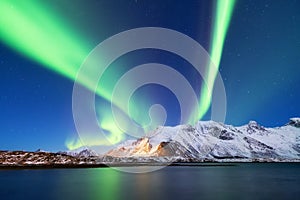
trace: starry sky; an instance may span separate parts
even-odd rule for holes
[[[287,123],[290,117],[300,116],[300,108],[299,104],[300,94],[300,1],[294,0],[237,0],[226,36],[219,70],[224,82],[227,98],[227,105],[226,124],[242,125],[254,120],[267,127],[279,126]],[[18,150],[35,150],[39,148],[54,151],[67,149],[65,143],[67,138],[73,138],[77,136],[72,114],[72,93],[74,81],[44,66],[44,64],[33,59],[10,46],[4,40],[0,40],[0,95],[0,149]],[[109,37],[122,31],[134,28],[151,26],[169,28],[185,34],[197,41],[208,51],[212,36],[211,30],[214,13],[213,1],[200,0],[175,2],[171,0],[159,1],[141,0],[109,1],[79,0],[69,1],[54,0],[43,1],[43,5],[63,26],[72,27],[72,35],[76,35],[87,50],[91,50],[102,41]],[[191,68],[187,62],[165,52],[150,50],[136,52],[118,60],[114,64],[123,63],[126,67],[148,62],[158,62],[180,69]],[[176,100],[168,100],[173,98],[172,94],[163,88],[156,87],[155,91],[167,95],[160,100],[174,116],[179,109]],[[176,125],[176,118],[172,118],[167,121],[167,125]],[[193,71],[181,70],[193,79]],[[30,37],[24,32],[19,32],[26,37]],[[49,33],[50,36],[56,37],[55,33]],[[149,93],[153,88],[144,89]],[[203,120],[208,120],[210,116],[205,116]],[[74,39],[73,43],[80,42]]]

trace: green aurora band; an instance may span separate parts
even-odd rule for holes
[[[198,119],[202,119],[207,112],[210,107],[212,98],[212,94],[214,83],[220,64],[224,43],[229,25],[231,20],[231,18],[235,3],[235,0],[219,0],[216,2],[215,15],[213,21],[212,38],[210,48],[210,56],[214,66],[208,66],[207,73],[205,78],[206,82],[201,89],[200,102],[200,107],[199,112]]]
[[[58,17],[57,13],[51,12],[51,9],[41,1],[16,1],[2,0],[0,3],[0,40],[10,47],[37,62],[41,64],[48,69],[66,77],[73,81],[77,79],[77,73],[82,63],[89,53],[91,49],[83,38],[75,34],[76,32],[69,27],[67,22],[63,20],[63,17]],[[213,25],[211,51],[211,58],[217,68],[208,67],[206,77],[206,87],[202,87],[200,98],[200,111],[198,119],[201,119],[209,109],[211,102],[211,93],[220,62],[225,38],[234,6],[235,0],[219,0],[216,4],[216,13]],[[66,145],[70,150],[84,145],[88,146],[116,144],[124,139],[124,135],[121,130],[117,127],[111,114],[106,111],[101,111],[101,120],[100,124],[101,128],[111,133],[107,137],[105,141],[96,141],[92,138],[85,140],[84,144],[77,139],[67,140]],[[97,87],[96,94],[111,103],[112,86],[118,77],[113,79],[109,78],[112,74],[119,74],[114,71],[110,71],[104,80],[100,81],[101,87]],[[142,126],[148,123],[149,119],[148,115],[141,116],[140,112],[135,113],[134,111],[129,113],[131,117]],[[87,73],[86,76],[77,81],[89,90],[93,91],[92,84]],[[127,113],[122,107],[122,102],[113,102],[113,104],[126,113]],[[140,105],[137,101],[131,103]]]
[[[0,3],[0,39],[6,44],[20,53],[41,64],[48,69],[66,77],[73,81],[77,79],[77,73],[83,61],[89,53],[91,49],[80,37],[74,34],[75,32],[71,28],[66,26],[67,22],[63,21],[61,17],[57,17],[57,13],[54,14],[49,11],[49,8],[40,1],[16,1],[2,0]],[[116,126],[112,117],[108,118],[108,113],[101,113],[102,119],[100,126],[111,133],[106,139],[113,144],[117,143],[122,139],[120,130]],[[107,77],[101,87],[97,87],[95,93],[110,102],[112,88],[108,87],[114,84]],[[88,78],[90,74],[86,74],[86,76],[78,80],[80,84],[93,91],[93,85]],[[68,149],[81,146],[80,140],[68,140],[67,143]],[[94,140],[90,139],[89,145],[96,145]],[[108,145],[108,142],[98,141],[99,144]],[[116,73],[112,70],[106,77]],[[118,106],[121,103],[112,102]]]
[[[0,3],[0,39],[8,45],[23,54],[40,63],[46,67],[60,74],[73,80],[75,79],[79,66],[87,54],[89,49],[85,48],[85,44],[76,36],[65,27],[67,23],[63,22],[61,18],[58,19],[55,15],[50,15],[49,11],[47,12],[45,8],[41,5],[39,1],[14,1],[2,0]]]

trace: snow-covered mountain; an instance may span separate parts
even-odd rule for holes
[[[96,152],[86,147],[82,147],[74,150],[66,151],[62,151],[58,152],[59,154],[70,155],[68,156],[79,157],[96,157],[99,155]]]
[[[300,162],[300,118],[291,118],[289,122],[284,126],[273,128],[266,128],[251,120],[247,125],[236,127],[211,121],[200,121],[194,126],[186,125],[182,125],[174,127],[159,127],[155,130],[149,133],[148,136],[135,140],[126,141],[103,156],[85,147],[76,150],[56,153],[47,152],[40,150],[35,152],[15,151],[0,151],[0,167],[15,166],[30,166],[45,167],[54,166],[75,166],[79,167],[86,166],[102,166],[106,165],[113,166],[117,166],[126,164],[146,164],[150,163],[159,164],[167,164],[173,162],[192,162],[213,161],[222,162],[245,161],[295,161]]]
[[[273,128],[266,128],[260,125],[256,121],[251,121],[246,125],[240,127],[236,127],[212,121],[199,121],[195,126],[187,125],[182,125],[174,127],[159,127],[155,130],[149,133],[148,136],[135,140],[127,141],[107,153],[104,158],[104,161],[113,162],[126,162],[129,160],[144,162],[149,160],[169,162],[178,161],[190,161],[217,160],[242,160],[251,161],[255,160],[270,161],[288,161],[295,160],[300,161],[300,118],[291,118],[289,122],[284,126]]]

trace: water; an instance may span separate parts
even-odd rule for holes
[[[234,166],[172,166],[151,173],[141,174],[131,174],[117,171],[110,168],[66,169],[4,170],[0,170],[0,199],[106,199],[110,200],[117,199],[218,199],[274,199],[297,199],[300,195],[300,163],[289,164],[285,163],[274,163],[256,164],[238,164]]]

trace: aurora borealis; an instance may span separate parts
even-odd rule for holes
[[[62,149],[67,138],[69,149],[80,146],[76,139],[76,131],[72,122],[71,103],[72,85],[81,63],[95,46],[107,38],[122,31],[138,27],[155,26],[173,29],[186,34],[196,40],[210,53],[212,61],[220,70],[225,86],[228,104],[226,122],[234,124],[243,124],[253,118],[264,125],[280,125],[299,112],[299,107],[295,101],[298,95],[296,91],[299,80],[296,75],[299,70],[296,66],[300,63],[295,54],[299,48],[299,15],[294,8],[300,3],[293,1],[289,3],[264,1],[254,3],[247,1],[226,1],[208,3],[204,1],[181,3],[176,4],[171,1],[151,3],[137,1],[111,2],[101,3],[94,1],[77,1],[71,5],[66,1],[46,1],[42,3],[37,1],[15,1],[13,7],[10,1],[0,1],[1,16],[0,20],[1,56],[1,74],[6,77],[1,79],[2,92],[1,105],[3,109],[4,132],[3,148],[20,148],[24,143],[26,148]],[[97,88],[97,110],[102,118],[101,125],[109,134],[111,144],[123,140],[122,132],[113,123],[111,116],[101,105],[106,105],[111,98],[112,85],[114,85],[123,72],[134,66],[152,61],[173,66],[186,76],[189,76],[199,93],[201,111],[198,118],[209,119],[210,93],[216,74],[212,67],[207,69],[208,82],[204,84],[199,83],[199,77],[193,75],[194,71],[189,70],[190,66],[183,60],[168,55],[164,52],[149,51],[141,56],[142,52],[134,52],[132,57],[128,55],[112,63],[112,69],[108,71],[101,81],[104,86]],[[173,118],[167,120],[167,125],[177,125],[178,105],[174,97],[163,88],[157,87],[154,91],[159,91],[157,99],[148,98],[154,89],[144,87],[140,89],[131,101],[131,116],[141,125],[147,124],[149,120],[147,108],[153,103],[168,102],[167,111]],[[90,89],[89,74],[78,81],[85,87]],[[122,102],[112,102],[122,110]],[[275,13],[282,8],[282,16],[278,17]],[[15,137],[21,137],[20,142],[13,143]],[[276,23],[270,21],[276,15]],[[165,13],[167,7],[171,12]],[[163,98],[160,94],[166,94]]]
[[[219,68],[225,39],[229,24],[230,24],[232,14],[235,3],[235,0],[231,1],[217,1],[215,7],[215,14],[213,17],[212,35],[210,49],[210,55],[213,62],[216,67],[208,67],[206,76],[207,78],[207,83],[202,88],[202,92],[200,96],[201,107],[204,108],[199,110],[203,111],[199,113],[200,120],[206,113],[210,106],[211,102],[211,92],[214,86],[214,83],[218,68]]]
[[[80,39],[75,36],[76,34],[66,28],[62,19],[58,18],[45,7],[45,5],[40,5],[42,2],[32,1],[25,2],[23,1],[1,1],[0,7],[1,15],[0,23],[1,25],[1,40],[16,50],[46,67],[73,80],[75,77],[82,61],[88,53],[88,48],[85,48],[84,43]],[[67,50],[72,48],[72,51]]]

